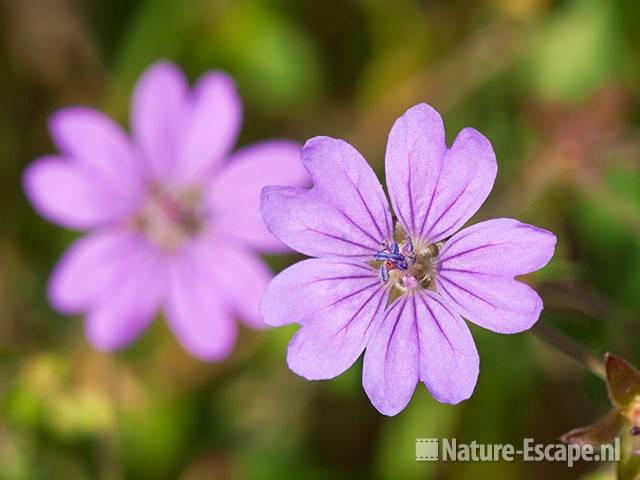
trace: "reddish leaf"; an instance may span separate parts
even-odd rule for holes
[[[612,402],[620,406],[626,406],[632,402],[640,393],[640,372],[623,359],[607,353],[605,357],[608,389]]]
[[[560,438],[562,442],[569,444],[598,446],[612,442],[619,435],[625,426],[629,426],[627,420],[619,409],[611,411],[608,415],[593,424],[571,430]]]

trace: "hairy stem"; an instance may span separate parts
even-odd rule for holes
[[[558,349],[589,370],[595,375],[606,381],[606,372],[604,362],[597,356],[588,349],[579,343],[565,335],[553,327],[544,323],[540,322],[534,327],[533,332],[546,343],[551,345]]]

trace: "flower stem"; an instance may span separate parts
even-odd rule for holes
[[[568,337],[553,327],[544,323],[540,322],[534,327],[533,331],[540,339],[558,349],[589,370],[595,375],[606,381],[606,372],[604,362],[588,349],[576,341]]]

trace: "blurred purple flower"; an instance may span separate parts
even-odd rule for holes
[[[470,127],[461,131],[450,149],[446,147],[443,121],[437,111],[422,103],[408,110],[392,127],[386,153],[386,176],[389,195],[398,219],[395,229],[383,188],[363,157],[348,142],[320,136],[308,141],[302,151],[302,160],[314,183],[313,189],[273,186],[263,188],[261,210],[270,231],[291,248],[315,258],[299,262],[275,277],[268,287],[260,307],[267,325],[276,326],[297,322],[303,325],[288,347],[288,365],[294,372],[310,380],[333,378],[347,370],[364,351],[363,385],[374,406],[383,414],[394,415],[405,408],[420,380],[438,401],[454,404],[471,397],[479,371],[479,355],[463,317],[478,325],[499,333],[516,333],[530,328],[539,318],[543,302],[531,288],[513,278],[542,268],[552,257],[556,241],[554,234],[512,219],[503,218],[485,221],[457,232],[484,203],[493,186],[498,167],[490,141]]]
[[[272,274],[254,252],[279,252],[287,249],[265,229],[259,213],[260,188],[266,184],[281,183],[302,185],[308,177],[299,162],[299,145],[286,141],[270,141],[246,147],[230,155],[241,125],[241,104],[232,79],[224,73],[210,72],[201,77],[191,91],[182,72],[174,64],[159,62],[150,67],[139,80],[132,99],[132,138],[128,138],[118,125],[102,113],[83,107],[66,108],[52,115],[50,132],[61,154],[38,159],[25,171],[24,189],[39,214],[60,225],[91,232],[68,250],[53,273],[49,286],[49,298],[56,309],[67,314],[87,313],[86,329],[89,342],[100,350],[113,350],[130,343],[153,319],[158,310],[164,308],[170,328],[188,351],[204,360],[218,360],[228,355],[236,339],[235,315],[254,328],[262,325],[257,304]]]

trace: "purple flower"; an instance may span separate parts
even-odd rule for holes
[[[310,190],[293,187],[269,186],[262,190],[261,213],[271,232],[291,248],[314,258],[299,262],[272,279],[260,305],[266,324],[276,326],[297,322],[303,325],[289,344],[287,360],[291,370],[310,380],[333,378],[348,369],[364,351],[363,385],[373,404],[382,414],[395,415],[407,405],[418,382],[423,382],[437,401],[455,404],[470,397],[477,381],[479,362],[477,349],[463,317],[478,325],[499,333],[516,333],[530,328],[538,320],[543,304],[536,292],[513,277],[540,269],[552,258],[556,239],[552,233],[505,217],[486,221],[458,231],[481,206],[492,189],[498,168],[490,141],[474,129],[461,130],[450,149],[446,147],[443,120],[433,108],[422,103],[408,110],[392,127],[386,153],[386,174],[389,196],[398,220],[395,225],[382,186],[362,156],[347,142],[326,137],[315,137],[304,145],[301,158],[315,185]]]
[[[271,183],[301,184],[308,178],[299,161],[299,145],[286,141],[268,141],[230,153],[241,125],[241,104],[232,79],[224,73],[210,72],[201,77],[191,91],[182,72],[173,64],[161,62],[150,67],[141,77],[133,94],[130,139],[111,119],[96,111],[81,107],[67,108],[52,115],[50,133],[61,154],[38,159],[25,171],[24,188],[32,204],[44,218],[66,227],[90,232],[68,250],[53,273],[49,286],[50,301],[57,310],[66,314],[86,313],[86,331],[90,343],[100,350],[114,350],[131,342],[153,319],[158,310],[164,309],[169,325],[182,345],[191,353],[205,360],[218,360],[229,354],[235,340],[237,327],[233,317],[239,317],[252,327],[262,326],[257,304],[272,274],[258,257],[256,251],[277,252],[287,248],[268,232],[259,215],[260,187]]]

